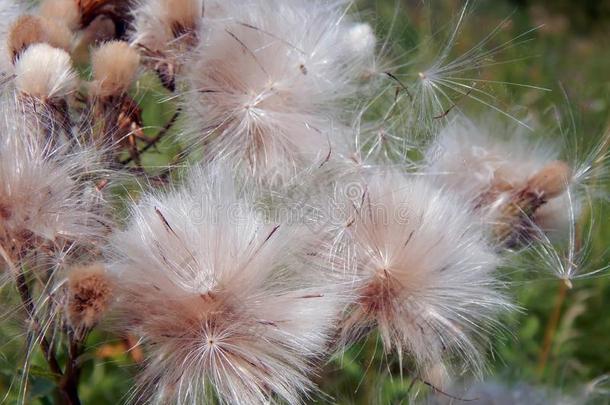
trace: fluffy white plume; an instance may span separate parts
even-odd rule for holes
[[[137,5],[133,13],[134,17],[134,24],[133,41],[154,53],[166,53],[178,44],[180,36],[191,30],[195,30],[200,22],[203,15],[204,7],[202,0],[144,0]],[[206,10],[210,6],[206,3]]]
[[[0,244],[3,261],[13,263],[22,259],[32,251],[60,251],[74,242],[94,243],[106,231],[105,220],[100,216],[94,184],[90,180],[96,172],[97,153],[91,150],[66,144],[58,146],[54,140],[46,139],[45,129],[37,127],[33,121],[14,111],[9,101],[4,99],[3,110],[0,117]]]
[[[134,19],[134,29],[131,35],[133,43],[143,51],[144,63],[155,70],[164,86],[173,91],[175,90],[175,76],[182,69],[182,65],[186,59],[186,52],[190,51],[198,43],[198,30],[201,24],[204,11],[204,5],[202,0],[142,0],[133,11]],[[205,1],[205,14],[211,16],[219,6],[218,1]]]
[[[44,101],[48,99],[63,98],[75,91],[78,84],[78,78],[76,73],[72,67],[72,62],[69,54],[63,50],[51,47],[50,45],[44,43],[40,43],[29,46],[23,53],[16,62],[15,67],[15,73],[16,77],[15,82],[17,89],[23,93]]]
[[[189,117],[194,125],[185,135],[197,144],[204,144],[207,157],[227,158],[242,166],[256,177],[267,180],[275,175],[279,181],[291,176],[299,169],[344,153],[347,149],[342,127],[346,121],[346,101],[355,95],[367,53],[373,50],[370,27],[354,24],[346,14],[347,3],[341,2],[287,0],[226,2],[210,18],[206,12],[199,35],[200,42],[183,76],[191,86],[185,97]]]
[[[372,56],[374,53],[377,41],[372,28],[369,23],[355,23],[352,27],[348,29],[345,35],[344,40],[349,48],[356,55],[360,55],[366,58]]]
[[[348,208],[340,229],[343,235],[338,249],[355,257],[354,286],[360,297],[343,324],[344,341],[348,343],[377,327],[386,351],[396,350],[401,357],[405,353],[410,356],[424,379],[434,384],[443,384],[452,360],[477,373],[481,372],[483,353],[477,343],[485,338],[488,327],[493,327],[498,315],[511,307],[500,291],[501,285],[494,275],[497,259],[465,204],[421,178],[409,178],[398,172],[390,170],[368,174],[364,180],[349,184],[339,191],[349,199],[341,205]]]
[[[222,403],[269,403],[280,399],[290,403],[301,403],[300,396],[314,388],[308,376],[313,370],[314,361],[325,352],[332,326],[336,325],[343,304],[335,284],[320,272],[321,255],[309,255],[309,232],[300,228],[265,223],[246,200],[239,199],[228,169],[219,167],[206,170],[195,169],[184,188],[162,195],[146,195],[138,206],[132,207],[132,217],[126,230],[117,234],[112,241],[110,271],[116,278],[118,298],[116,310],[127,329],[142,337],[150,352],[148,364],[141,378],[142,388],[134,394],[137,398],[150,397],[162,403],[199,403],[211,401],[209,395],[216,395]]]
[[[427,152],[427,172],[437,177],[439,182],[449,190],[470,202],[472,206],[501,239],[507,238],[510,243],[524,234],[531,222],[544,227],[545,231],[561,231],[565,234],[569,226],[571,204],[576,204],[573,209],[577,210],[579,203],[568,199],[566,191],[572,180],[572,170],[568,164],[559,160],[559,151],[547,142],[535,143],[525,137],[523,133],[490,126],[479,126],[461,117],[449,122],[439,136],[438,140]],[[531,197],[536,201],[525,201]]]

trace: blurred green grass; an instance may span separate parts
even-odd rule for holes
[[[545,25],[531,34],[533,40],[522,46],[507,50],[500,58],[516,62],[494,66],[482,73],[484,79],[529,84],[552,89],[546,92],[512,86],[488,88],[497,96],[499,108],[525,111],[544,127],[553,128],[557,123],[557,116],[548,112],[556,106],[563,115],[559,118],[566,121],[570,110],[576,118],[577,131],[571,134],[584,144],[597,142],[610,123],[610,16],[602,1],[584,6],[574,2],[510,1],[479,1],[472,9],[453,51],[456,56],[469,49],[509,15],[509,22],[494,41],[502,43],[536,26]],[[610,319],[607,315],[610,301],[610,280],[606,277],[577,281],[567,296],[550,357],[543,373],[538,373],[537,368],[545,331],[561,284],[550,276],[518,275],[511,292],[524,311],[504,321],[513,334],[494,336],[494,355],[490,357],[490,370],[499,380],[553,386],[566,392],[610,371]],[[318,378],[322,390],[329,395],[318,399],[318,403],[364,404],[404,404],[412,382],[406,377],[402,380],[395,359],[383,357],[377,341],[372,338],[329,363]],[[462,2],[447,0],[421,4],[417,1],[369,0],[357,2],[358,11],[373,24],[380,35],[390,35],[395,47],[406,52],[431,35],[441,47],[454,16],[459,13]],[[136,367],[127,355],[103,356],[100,350],[108,347],[110,335],[98,332],[90,336],[81,381],[80,394],[84,404],[118,404],[130,390]],[[16,321],[0,327],[0,393],[8,392],[11,383],[15,383],[15,366],[23,362],[23,348],[16,337],[21,325]],[[173,114],[173,109],[159,104],[165,95],[145,77],[136,92],[136,98],[142,102],[147,135],[154,135]],[[593,270],[609,263],[608,243],[610,236],[609,204],[594,206],[598,220],[591,247],[590,265]],[[53,404],[52,389],[41,358],[36,356],[32,362],[30,404]],[[168,163],[178,150],[168,137],[145,157],[145,165],[160,167]],[[486,108],[464,99],[460,107],[475,114],[485,112]],[[397,6],[396,22],[388,33]],[[15,397],[9,396],[6,403],[14,403]],[[434,49],[424,50],[433,54]]]

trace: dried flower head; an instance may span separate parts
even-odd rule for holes
[[[72,66],[72,62],[69,54],[61,49],[54,48],[47,44],[43,43],[39,43],[28,47],[17,61],[15,65],[15,83],[18,90],[25,94],[43,101],[64,98],[76,90],[78,77]]]
[[[139,53],[127,43],[122,41],[112,41],[103,44],[98,48],[93,51],[91,60],[94,82],[92,88],[92,92],[98,97],[120,96],[128,91],[136,75],[140,60]]]
[[[98,154],[93,150],[78,146],[62,145],[47,137],[46,129],[36,125],[37,121],[23,116],[10,101],[5,99],[0,117],[0,249],[3,259],[10,265],[20,262],[32,253],[60,252],[77,242],[87,246],[99,240],[106,231],[106,220],[101,216],[93,191],[95,187],[91,180],[96,175]]]
[[[573,170],[567,162],[559,160],[557,151],[547,144],[533,144],[517,132],[511,134],[511,138],[506,140],[499,136],[492,135],[495,130],[478,126],[464,119],[457,119],[450,122],[440,135],[438,142],[428,151],[429,173],[436,175],[441,183],[470,202],[473,208],[491,228],[496,240],[509,246],[515,245],[530,234],[532,225],[544,226],[546,231],[566,229],[568,217],[566,207],[567,191],[573,180]]]
[[[482,371],[482,352],[477,343],[485,338],[487,327],[493,326],[499,314],[510,307],[500,291],[500,284],[493,272],[499,262],[467,208],[460,200],[435,187],[424,179],[408,178],[397,171],[375,172],[362,182],[354,183],[339,191],[348,197],[348,202],[341,206],[349,207],[340,230],[344,234],[342,250],[354,256],[356,263],[353,279],[359,297],[354,307],[343,322],[343,341],[348,343],[377,327],[386,351],[397,350],[400,359],[404,352],[413,360],[422,378],[434,384],[442,385],[453,361],[477,373]]]
[[[7,74],[12,72],[12,57],[7,39],[13,23],[18,18],[23,14],[26,5],[22,2],[18,2],[11,0],[0,0],[0,37],[3,39],[0,42],[0,73]]]
[[[122,37],[130,24],[132,16],[130,12],[135,1],[131,0],[78,0],[78,4],[81,16],[81,27],[88,27],[95,21],[101,18],[108,18],[112,20],[117,37]]]
[[[267,180],[275,175],[279,181],[289,178],[301,169],[347,152],[342,123],[346,122],[346,101],[353,97],[358,88],[358,79],[362,72],[362,56],[355,52],[349,38],[354,25],[346,14],[344,2],[308,2],[300,0],[274,1],[269,2],[223,3],[213,16],[206,15],[203,20],[199,36],[201,40],[182,76],[191,87],[185,95],[188,113],[193,125],[192,130],[184,132],[188,139],[199,145],[205,144],[206,158],[219,157],[232,160],[257,178]]]
[[[73,267],[68,274],[67,285],[66,315],[68,323],[78,334],[90,329],[98,323],[108,308],[111,300],[113,289],[113,282],[106,272],[104,265],[100,263],[95,263],[90,265]]]
[[[145,0],[140,3],[134,13],[135,17],[135,23],[134,42],[144,46],[150,50],[165,52],[168,48],[173,46],[172,42],[179,42],[180,36],[194,34],[200,23],[203,15],[204,6],[202,0],[180,0],[176,1],[166,0]]]
[[[145,57],[145,62],[156,71],[164,86],[173,91],[175,90],[175,76],[185,59],[185,53],[197,44],[198,36],[198,30],[203,14],[204,6],[202,0],[180,0],[176,1],[164,0],[145,0],[140,2],[134,12],[134,32],[132,33],[133,43],[140,47]]]
[[[38,43],[46,43],[53,47],[63,49],[70,52],[72,37],[70,30],[54,21],[39,16],[29,15],[23,15],[18,20],[13,23],[8,35],[8,45],[11,58],[14,62],[28,46]]]
[[[149,363],[141,378],[143,385],[140,395],[165,403],[197,403],[211,401],[210,393],[215,393],[221,403],[269,403],[280,399],[290,403],[301,403],[300,396],[314,388],[309,376],[318,357],[326,351],[328,338],[342,308],[336,285],[321,272],[314,256],[307,256],[308,232],[299,227],[266,224],[247,202],[238,198],[227,168],[195,169],[186,186],[165,195],[146,195],[134,209],[128,228],[113,238],[110,255],[114,258],[108,267],[116,277],[119,295],[115,307],[128,330],[141,336],[150,351]]]
[[[40,4],[39,11],[40,15],[49,19],[57,22],[65,26],[69,29],[74,31],[78,29],[80,25],[80,21],[81,17],[78,2],[77,0],[45,0]]]

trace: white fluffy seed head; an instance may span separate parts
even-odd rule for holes
[[[521,225],[511,223],[511,207],[518,207],[518,211],[525,212],[536,225],[543,226],[545,231],[553,232],[567,229],[569,217],[565,209],[567,202],[566,190],[572,185],[572,169],[567,163],[559,159],[558,150],[548,143],[534,143],[517,130],[508,130],[488,124],[478,125],[463,118],[458,118],[449,122],[439,136],[438,140],[427,152],[427,173],[436,177],[439,183],[470,202],[485,223],[497,229]],[[531,204],[522,202],[524,197],[531,196],[535,201]],[[572,202],[578,207],[578,201]]]
[[[45,139],[46,132],[32,121],[15,112],[9,100],[4,99],[0,122],[0,241],[3,259],[9,264],[24,260],[33,252],[60,252],[76,243],[82,246],[92,247],[106,234],[108,222],[102,215],[92,178],[96,177],[98,155],[96,151],[82,147],[59,146],[53,140]]]
[[[138,52],[127,43],[122,41],[112,41],[103,44],[93,51],[91,58],[94,82],[91,89],[95,96],[102,97],[117,96],[123,94],[128,91],[136,75],[140,60]]]
[[[203,0],[144,0],[139,3],[133,12],[134,22],[133,42],[143,46],[150,51],[164,53],[174,51],[180,41],[180,37],[196,31],[201,21],[204,9]]]
[[[187,139],[197,144],[206,144],[206,156],[227,158],[245,167],[247,172],[263,179],[273,172],[280,178],[290,177],[295,171],[345,153],[342,125],[347,121],[346,104],[355,93],[362,68],[359,55],[355,52],[349,38],[354,25],[345,14],[346,3],[296,0],[267,2],[224,2],[212,16],[205,14],[199,36],[200,41],[183,75],[190,88],[185,97],[192,130],[184,132]]]
[[[377,41],[374,31],[370,24],[366,23],[354,23],[346,32],[344,39],[349,48],[354,54],[363,58],[374,58],[374,52]]]
[[[193,170],[185,187],[165,195],[146,195],[138,206],[132,207],[132,217],[125,231],[116,234],[111,244],[109,268],[116,278],[119,297],[115,308],[128,330],[142,337],[150,350],[150,361],[141,378],[141,395],[165,403],[197,403],[211,401],[208,395],[212,392],[223,403],[268,403],[280,398],[288,403],[300,403],[302,395],[314,387],[307,376],[312,372],[314,361],[325,352],[328,338],[342,308],[336,285],[319,271],[315,256],[308,255],[308,231],[290,226],[265,223],[247,202],[239,199],[227,168],[213,168],[206,170]]]
[[[436,385],[443,385],[454,362],[478,374],[482,371],[483,351],[479,344],[486,336],[487,328],[496,324],[498,315],[510,307],[500,290],[500,284],[494,274],[498,260],[466,205],[457,198],[439,189],[423,178],[409,178],[398,172],[390,170],[366,175],[364,179],[341,187],[339,196],[347,197],[341,206],[349,208],[344,212],[339,229],[344,236],[338,249],[355,258],[354,287],[360,297],[343,322],[343,342],[348,343],[377,327],[386,350],[396,350],[401,356],[404,352],[412,358],[422,378]]]
[[[15,65],[15,83],[18,90],[23,93],[41,100],[45,101],[49,99],[64,98],[76,90],[78,83],[78,77],[72,66],[72,62],[69,54],[63,50],[51,47],[50,45],[43,43],[39,43],[28,47],[19,58]]]

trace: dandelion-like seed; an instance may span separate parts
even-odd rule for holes
[[[421,71],[417,72],[412,92],[411,105],[417,113],[413,116],[417,121],[430,123],[435,131],[444,120],[454,108],[459,109],[456,104],[463,98],[468,98],[504,116],[525,127],[527,124],[499,107],[493,93],[485,89],[485,85],[501,84],[548,91],[548,89],[526,84],[505,82],[501,83],[487,80],[480,77],[480,71],[486,67],[509,63],[511,60],[501,60],[500,55],[510,49],[530,41],[530,34],[538,28],[528,30],[506,41],[492,45],[493,41],[510,23],[510,18],[506,18],[501,22],[484,38],[468,50],[457,57],[452,57],[451,53],[467,16],[471,3],[467,1],[459,14],[455,27],[445,45],[438,54],[434,62]]]
[[[128,330],[142,337],[150,352],[148,364],[141,378],[142,386],[139,395],[170,403],[197,403],[211,400],[209,396],[213,392],[222,403],[269,403],[280,399],[290,403],[301,403],[300,397],[314,387],[308,376],[314,369],[315,361],[326,351],[328,338],[342,308],[335,284],[319,272],[319,268],[306,253],[307,239],[301,230],[285,226],[266,224],[245,201],[239,200],[225,169],[205,170],[196,169],[185,187],[163,196],[148,195],[135,207],[128,228],[113,238],[111,254],[115,257],[109,267],[117,281],[118,296],[116,308]]]
[[[344,248],[353,252],[357,265],[354,275],[354,285],[359,295],[357,302],[343,323],[343,340],[348,343],[377,327],[386,352],[394,349],[401,359],[404,353],[411,357],[422,379],[436,385],[443,385],[454,361],[477,374],[482,372],[483,353],[478,343],[485,339],[488,328],[496,324],[498,315],[511,307],[500,291],[501,284],[493,273],[498,260],[463,203],[422,179],[409,178],[392,170],[376,173],[361,185],[362,195],[350,195],[352,209],[346,219]]]

